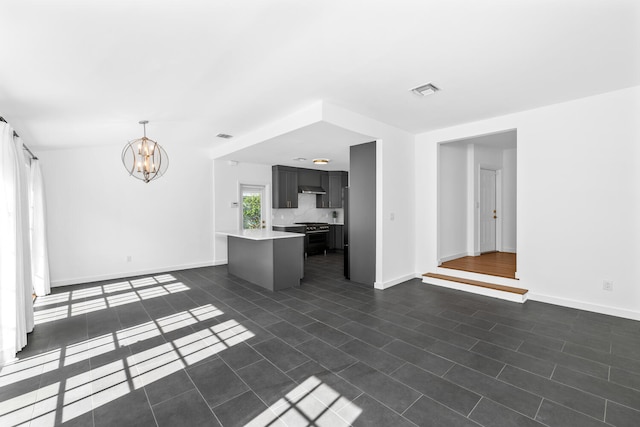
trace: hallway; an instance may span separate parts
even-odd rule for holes
[[[445,268],[502,277],[516,279],[515,275],[516,271],[516,254],[504,252],[493,252],[483,254],[479,256],[467,256],[442,263],[440,267]]]

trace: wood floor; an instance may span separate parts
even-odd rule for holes
[[[450,281],[474,286],[479,287],[490,289],[522,295],[526,294],[529,291],[526,289],[520,288],[501,285],[474,280],[461,278],[457,277],[433,273],[427,273],[422,276],[427,277]]]
[[[459,270],[508,278],[515,279],[516,265],[516,254],[503,252],[494,252],[480,255],[481,256],[469,256],[460,258],[442,263],[440,267],[456,270]]]

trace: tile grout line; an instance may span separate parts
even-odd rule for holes
[[[248,390],[237,394],[233,396],[226,400],[219,403],[212,408],[205,399],[205,401],[216,419],[221,424],[219,425],[224,426],[215,413],[214,408],[218,408],[222,405],[227,403],[249,391],[255,395],[267,408],[267,410],[270,410],[270,406],[252,389],[238,373],[221,358],[219,358],[224,364],[247,388]],[[203,398],[204,399],[198,388],[194,382],[194,385]],[[187,374],[193,383],[193,380],[187,371]],[[246,366],[250,366],[260,361],[257,361],[253,363]]]
[[[404,414],[414,405],[423,397],[427,397],[424,394],[420,393],[419,392],[419,396],[409,405],[399,414],[404,417]]]
[[[502,380],[498,379],[498,380],[503,382],[516,388],[539,397],[545,400],[552,402],[557,405],[564,407],[572,411],[586,416],[594,419],[598,420],[598,418],[574,408],[573,408],[544,396],[542,396],[535,392],[528,390],[516,385],[511,384]],[[609,399],[608,398],[594,394],[593,393],[576,387],[556,380],[550,377],[549,380],[555,383],[572,389],[585,394],[592,396],[605,402]],[[542,378],[547,378],[536,374],[533,374]],[[634,409],[637,411],[639,409]],[[555,373],[555,367],[554,370]]]
[[[465,415],[466,417],[470,419],[469,417],[477,407],[483,399],[485,399],[486,398],[482,395],[480,395],[480,399],[478,399],[478,400],[474,406],[469,412],[469,413]]]
[[[405,363],[403,363],[398,367],[392,371],[390,371],[387,375],[397,381],[403,383],[401,384],[409,386],[403,382],[400,381],[394,377],[393,376],[394,372],[395,373],[408,364],[410,363],[406,361],[401,360]],[[382,372],[383,374],[385,373],[383,372]]]
[[[545,398],[543,397],[540,402],[537,409],[535,414],[533,418],[533,420],[536,420],[538,416],[540,410],[544,401],[545,401]]]
[[[499,377],[503,371],[504,371],[507,366],[507,363],[504,363],[504,364],[500,371],[494,378],[497,379],[499,379]]]

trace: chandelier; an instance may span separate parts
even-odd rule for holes
[[[156,142],[146,137],[146,125],[149,120],[143,120],[138,122],[143,125],[144,135],[142,138],[131,140],[124,148],[122,152],[122,161],[125,168],[133,178],[139,179],[147,183],[164,175],[168,168],[168,157],[166,151]]]

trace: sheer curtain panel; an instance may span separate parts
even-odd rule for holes
[[[48,255],[48,249],[45,220],[46,214],[44,192],[44,185],[39,160],[33,158],[30,165],[30,201],[31,207],[30,211],[31,227],[31,260],[33,275],[33,287],[34,291],[37,296],[43,296],[49,294],[51,290],[50,285]]]
[[[0,187],[0,365],[14,359],[16,354],[27,344],[27,333],[33,329],[33,306],[31,300],[32,286],[31,273],[28,195],[26,165],[20,141],[14,141],[13,130],[7,123],[0,122],[0,161],[2,181]]]
[[[14,145],[17,158],[19,172],[18,193],[19,199],[17,221],[17,232],[18,245],[22,252],[22,256],[17,256],[18,264],[18,284],[23,290],[25,308],[24,309],[25,329],[27,333],[33,331],[34,324],[33,301],[33,280],[31,240],[31,229],[30,190],[30,161],[25,155],[25,151],[23,148],[22,140],[14,135]]]

